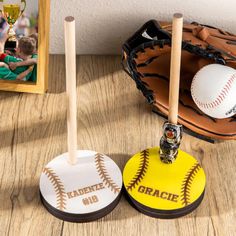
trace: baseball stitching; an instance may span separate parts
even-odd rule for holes
[[[181,192],[181,200],[183,205],[186,206],[190,204],[190,192],[192,183],[194,178],[197,173],[201,168],[202,167],[198,164],[200,163],[196,163],[189,171],[186,175],[184,181],[182,185]]]
[[[232,86],[232,85],[236,78],[236,74],[234,74],[230,77],[225,85],[217,97],[213,102],[208,103],[204,103],[198,100],[195,95],[193,90],[194,84],[195,81],[198,74],[198,72],[193,79],[191,88],[191,92],[194,99],[194,100],[198,106],[203,107],[206,109],[209,109],[214,108],[218,106],[223,102],[230,90]]]
[[[121,189],[117,186],[117,185],[111,178],[107,172],[106,168],[105,167],[104,158],[102,154],[98,153],[95,156],[96,169],[97,169],[99,175],[103,182],[107,187],[111,189],[111,191],[115,193],[115,194],[120,192]]]
[[[137,171],[137,172],[133,178],[127,186],[127,191],[132,191],[133,187],[134,189],[135,187],[144,177],[147,171],[148,166],[149,162],[149,151],[148,149],[143,151],[142,150],[141,155],[139,167]]]
[[[64,186],[60,179],[52,169],[50,168],[45,167],[43,170],[43,172],[49,179],[53,186],[56,193],[57,205],[57,207],[56,208],[62,211],[66,209],[66,195]]]

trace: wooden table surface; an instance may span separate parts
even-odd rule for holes
[[[24,236],[28,235],[39,236],[79,235],[83,236],[98,235],[141,236],[166,235],[170,236],[213,235],[236,235],[236,145],[235,141],[222,142],[214,145],[185,134],[180,148],[196,157],[202,165],[207,175],[207,186],[204,200],[197,210],[187,216],[173,220],[162,220],[151,218],[140,213],[131,207],[123,196],[114,211],[105,217],[95,222],[81,224],[69,223],[59,220],[48,213],[42,205],[39,198],[39,179],[42,169],[52,158],[67,151],[66,134],[66,113],[64,56],[50,56],[50,71],[49,92],[44,95],[40,95],[0,92],[0,112],[1,116],[0,131],[0,235],[11,235]],[[120,57],[114,56],[82,56],[77,58],[78,70],[77,84],[78,102],[78,148],[83,149],[89,149],[104,153],[111,157],[122,169],[129,158],[135,153],[147,147],[158,146],[162,131],[163,119],[152,113],[151,108],[137,90],[133,81],[121,70]]]

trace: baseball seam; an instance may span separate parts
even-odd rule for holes
[[[50,181],[53,186],[56,193],[57,205],[57,209],[62,210],[62,211],[66,209],[66,195],[64,186],[60,179],[52,169],[50,168],[45,167],[43,170],[43,173],[48,177]]]
[[[115,193],[113,194],[119,193],[121,189],[118,186],[111,178],[107,172],[107,171],[105,167],[104,158],[102,154],[98,153],[95,156],[95,158],[96,168],[100,177],[105,185],[113,192]]]
[[[135,187],[144,177],[147,171],[148,166],[149,162],[149,153],[148,149],[143,151],[142,150],[141,155],[139,167],[135,175],[132,180],[128,183],[127,187],[127,191],[132,191],[133,187],[134,189]]]
[[[202,167],[198,164],[200,163],[196,163],[189,171],[186,175],[182,185],[181,192],[181,200],[183,205],[186,206],[190,204],[190,192],[192,183],[194,178],[197,173],[201,168]]]
[[[214,108],[218,106],[223,102],[230,90],[232,86],[232,85],[236,78],[236,74],[234,74],[230,77],[225,85],[214,101],[209,103],[205,103],[198,100],[193,90],[194,85],[197,75],[198,77],[198,72],[193,79],[191,88],[191,92],[194,99],[194,100],[199,107],[204,107],[206,109],[210,109]]]

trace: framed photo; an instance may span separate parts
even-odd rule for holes
[[[0,0],[0,90],[20,92],[39,93],[41,94],[46,92],[48,85],[48,71],[49,57],[48,53],[49,39],[50,5],[50,0]]]

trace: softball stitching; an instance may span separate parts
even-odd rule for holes
[[[52,169],[50,168],[45,167],[43,170],[43,173],[48,177],[54,188],[55,192],[56,192],[57,204],[56,208],[62,211],[66,209],[66,195],[64,186],[60,179]]]
[[[201,168],[202,167],[198,164],[200,163],[196,163],[189,171],[186,175],[182,185],[181,192],[181,200],[183,205],[186,206],[190,204],[191,202],[190,203],[191,186],[194,178],[197,173]]]
[[[204,103],[198,100],[195,95],[193,89],[195,80],[198,75],[198,72],[193,79],[191,88],[191,92],[194,99],[194,100],[198,106],[203,107],[206,109],[209,109],[214,108],[222,103],[226,97],[230,90],[232,86],[232,85],[236,78],[236,74],[234,74],[230,77],[225,85],[221,91],[216,99],[212,102],[208,103]]]
[[[114,194],[119,193],[121,189],[118,186],[111,178],[107,172],[106,168],[105,167],[104,158],[102,154],[98,153],[95,156],[96,169],[97,169],[99,175],[103,182],[107,187],[111,189],[112,192],[114,192]]]
[[[147,171],[149,162],[149,151],[148,149],[143,151],[142,150],[141,155],[139,167],[135,175],[128,185],[127,186],[127,191],[133,191],[131,190],[137,186],[135,185],[138,185],[144,177]]]

